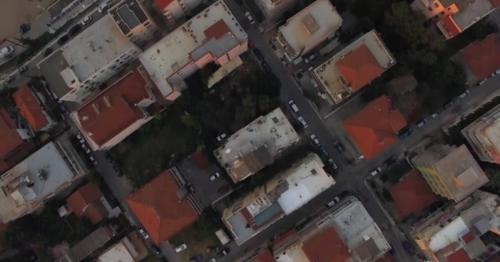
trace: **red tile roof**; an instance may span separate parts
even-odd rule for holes
[[[347,247],[337,233],[332,227],[327,227],[307,240],[303,246],[303,250],[306,255],[310,261],[319,262],[342,262],[349,261],[351,257]]]
[[[9,113],[4,109],[0,107],[0,159],[6,159],[10,153],[23,144],[23,141],[20,136],[16,129],[15,123],[10,117]]]
[[[69,196],[66,200],[67,208],[76,215],[80,217],[86,216],[93,224],[96,224],[106,217],[107,213],[99,199],[102,197],[102,193],[96,184],[88,183],[77,190]]]
[[[465,243],[468,243],[476,238],[476,237],[473,231],[471,231],[469,232],[463,236],[462,235],[462,239],[463,239]]]
[[[495,8],[500,8],[500,0],[490,0],[490,2],[493,6]]]
[[[463,49],[461,51],[463,55],[464,61],[467,67],[478,80],[484,79],[500,68],[500,34],[489,34],[486,38],[482,40],[476,41],[472,43]]]
[[[452,38],[457,35],[461,33],[462,31],[458,25],[455,22],[452,16],[450,15],[449,15],[442,18],[438,21],[438,25],[440,25],[442,31],[443,30],[447,32],[443,32],[447,38]]]
[[[349,84],[353,91],[357,91],[363,87],[371,82],[382,74],[385,70],[379,64],[374,56],[371,52],[366,45],[362,45],[345,56],[341,59],[337,61],[336,66],[342,76]]]
[[[360,152],[367,159],[371,159],[383,151],[398,140],[398,132],[407,125],[406,121],[398,109],[394,108],[389,98],[385,96],[381,96],[368,104],[361,111],[344,121],[343,125]]]
[[[250,260],[252,261],[250,262],[276,262],[276,261],[269,249],[265,248],[259,250],[258,254]]]
[[[204,33],[207,39],[209,39],[213,38],[218,39],[222,37],[228,33],[231,32],[230,29],[224,21],[224,20],[221,19],[209,27],[204,31]]]
[[[460,249],[445,258],[449,262],[470,262],[472,261],[468,256],[466,252],[462,249]]]
[[[171,4],[171,3],[175,1],[176,0],[154,0],[154,3],[157,7],[158,8],[162,10],[162,11]]]
[[[140,119],[144,117],[144,114],[140,108],[134,105],[143,100],[150,97],[148,90],[148,83],[141,73],[136,70],[133,70],[99,94],[98,96],[89,101],[78,110],[76,115],[81,126],[83,132],[98,145],[102,145],[114,137]]]
[[[26,121],[34,131],[39,131],[45,127],[49,124],[48,120],[44,114],[43,110],[39,102],[31,90],[28,86],[21,86],[13,95],[13,97],[16,105],[20,112],[20,114]]]
[[[171,174],[168,170],[162,173],[140,189],[128,197],[127,202],[132,211],[142,224],[151,237],[153,241],[157,244],[169,239],[177,233],[197,220],[198,215],[190,204],[188,199],[180,200],[177,194],[179,188]]]
[[[403,218],[413,214],[417,214],[434,203],[438,201],[438,197],[434,194],[424,179],[416,170],[413,170],[404,176],[402,180],[397,183],[390,188],[390,192],[399,215]]]

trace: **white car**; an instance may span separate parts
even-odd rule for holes
[[[178,253],[179,253],[187,249],[187,245],[184,243],[180,245],[175,248],[175,252]]]
[[[298,120],[304,128],[307,128],[308,126],[307,122],[305,120],[302,116],[300,116],[297,118]]]
[[[294,102],[295,101],[291,99],[291,100],[288,101],[288,103],[290,107],[293,111],[293,112],[298,113],[300,111],[298,107]]]
[[[109,1],[108,0],[104,0],[99,6],[97,10],[99,13],[103,13],[106,8],[108,7],[109,3]]]
[[[380,167],[377,167],[377,168],[371,171],[370,170],[370,175],[373,176],[377,176],[382,171]]]
[[[337,196],[335,197],[325,205],[329,208],[331,208],[332,207],[340,201],[340,198]]]
[[[150,236],[146,233],[144,229],[140,228],[142,229],[139,229],[138,231],[142,238],[146,240],[150,238]]]
[[[245,12],[245,15],[249,21],[249,22],[252,26],[255,22],[254,18],[252,17],[249,11]]]
[[[319,140],[315,134],[311,134],[310,137],[310,138],[316,145],[320,145],[320,141]]]
[[[0,59],[3,58],[11,56],[15,51],[15,47],[11,45],[3,47],[0,50]]]
[[[90,24],[90,23],[92,20],[92,16],[89,15],[89,16],[84,17],[81,22],[81,25],[86,25]]]

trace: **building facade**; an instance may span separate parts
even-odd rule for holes
[[[285,57],[290,61],[309,53],[315,48],[328,39],[333,37],[342,24],[342,19],[332,4],[327,0],[317,0],[287,20],[285,24],[279,27],[275,40],[277,47],[281,49]]]
[[[150,42],[154,40],[156,35],[159,34],[159,29],[148,13],[141,2],[136,0],[122,0],[111,7],[108,11],[111,16],[122,33],[124,35],[133,43],[140,47],[144,48]]]
[[[500,164],[500,105],[498,105],[486,113],[462,130],[462,133],[479,158],[481,160],[486,162]]]
[[[180,21],[193,11],[197,7],[205,1],[203,0],[154,0],[155,5],[166,18],[169,24],[173,25],[176,21]]]
[[[464,144],[458,147],[437,144],[432,146],[412,159],[413,164],[423,176],[433,191],[437,194],[445,198],[458,202],[465,198],[489,181],[487,177],[470,152]]]

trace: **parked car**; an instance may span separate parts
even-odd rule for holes
[[[153,246],[152,244],[151,249],[155,255],[160,256],[162,254],[160,248],[154,245]]]
[[[59,38],[57,42],[59,45],[63,45],[64,44],[69,40],[69,36],[67,35],[63,35],[63,36]]]
[[[140,228],[138,231],[138,232],[142,238],[146,240],[150,238],[150,236],[146,233],[144,229]]]
[[[272,72],[271,68],[268,63],[264,61],[264,62],[261,63],[261,65],[264,71],[268,73],[272,73]]]
[[[27,72],[28,71],[28,67],[26,66],[21,66],[20,68],[19,66],[18,72],[19,74],[23,74]]]
[[[103,13],[108,7],[109,3],[110,2],[106,0],[102,2],[99,6],[97,11],[100,13]]]
[[[45,58],[46,57],[50,55],[53,51],[53,49],[49,47],[46,49],[45,50],[43,54]]]
[[[319,146],[320,144],[320,142],[317,136],[315,135],[317,134],[312,134],[311,133],[310,138],[314,143],[314,144]]]
[[[245,16],[246,16],[250,24],[253,25],[255,22],[254,18],[252,16],[248,10],[246,13],[245,11]]]
[[[337,165],[333,159],[334,158],[328,158],[328,164],[329,162],[334,172],[338,169],[338,166]]]
[[[68,34],[72,36],[75,36],[76,35],[81,31],[82,27],[80,24],[77,24],[75,25],[70,29]]]
[[[298,107],[295,103],[293,99],[290,99],[288,102],[288,104],[292,110],[293,112],[298,113],[300,111]]]
[[[225,139],[227,135],[224,133],[222,133],[222,134],[216,137],[216,139],[219,143],[220,142],[224,139]]]
[[[175,248],[175,252],[178,253],[179,253],[187,249],[187,245],[184,243],[176,247]]]
[[[254,55],[255,53],[256,58],[260,61],[264,61],[264,57],[260,51],[259,49],[255,48],[253,50],[252,48]]]
[[[330,208],[332,207],[340,201],[340,197],[338,196],[335,197],[326,204],[327,207]]]
[[[7,46],[0,48],[0,59],[2,59],[11,56],[15,53],[15,47],[11,45],[10,45],[8,46]]]
[[[345,150],[345,149],[341,142],[337,141],[334,146],[335,146],[336,149],[340,152],[344,152]]]
[[[231,248],[226,247],[222,249],[220,253],[221,256],[226,256],[228,253],[229,255],[230,249]]]
[[[31,27],[30,24],[21,24],[20,27],[20,32],[21,34],[25,34],[30,31]]]
[[[416,123],[416,125],[419,129],[420,128],[424,127],[426,125],[427,121],[424,119],[421,120]]]
[[[403,129],[399,132],[399,137],[400,139],[404,139],[408,137],[413,133],[413,129],[411,127],[407,127]]]
[[[192,257],[191,257],[189,261],[192,262],[202,262],[203,260],[203,256],[198,254],[199,255],[196,255]]]
[[[89,15],[89,16],[84,17],[81,22],[81,25],[87,25],[91,23],[93,18],[91,18],[93,17]]]
[[[372,176],[376,176],[381,173],[382,169],[379,167],[377,167],[377,168],[370,171],[370,175]]]
[[[297,118],[298,120],[304,128],[307,128],[308,126],[307,122],[305,120],[302,116],[300,116]]]

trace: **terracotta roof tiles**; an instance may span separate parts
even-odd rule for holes
[[[45,127],[49,124],[48,120],[44,114],[43,110],[39,102],[31,90],[28,86],[22,86],[13,94],[13,98],[17,107],[19,110],[20,114],[26,121],[34,131],[39,131]]]
[[[476,78],[478,80],[484,79],[500,68],[500,34],[489,34],[485,39],[473,42],[462,50],[463,57],[465,63],[468,68]]]
[[[157,244],[169,239],[177,233],[197,220],[198,215],[190,204],[187,199],[180,200],[177,194],[179,188],[171,174],[168,169],[147,184],[128,197],[127,202],[132,211],[142,224],[151,237],[153,241]]]
[[[397,141],[399,131],[407,125],[406,121],[398,109],[393,108],[391,102],[387,96],[381,96],[371,102],[355,115],[344,121],[343,126],[357,147],[359,151],[363,154],[366,159],[371,159],[383,151],[388,147]]]
[[[344,262],[350,260],[351,256],[346,245],[338,235],[336,231],[331,227],[327,227],[306,240],[303,246],[303,250],[306,255],[310,261],[319,262]]]
[[[172,2],[177,1],[175,0],[154,0],[154,4],[160,9],[162,10],[169,6]]]
[[[102,193],[98,187],[95,184],[89,183],[78,189],[73,193],[66,199],[67,208],[76,215],[80,217],[84,216],[88,218],[93,224],[100,222],[106,215],[106,211],[100,201],[101,196],[102,198]]]
[[[362,45],[346,55],[335,64],[342,76],[349,84],[353,91],[357,91],[363,87],[371,82],[378,77],[384,72],[384,68],[381,67],[376,59],[366,45]]]

